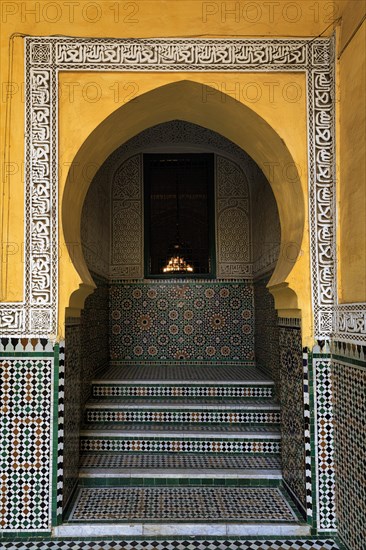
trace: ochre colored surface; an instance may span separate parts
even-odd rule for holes
[[[86,192],[96,170],[119,145],[149,126],[173,119],[181,119],[199,124],[220,133],[242,147],[260,166],[270,181],[278,203],[283,243],[283,251],[270,285],[282,284],[292,269],[288,282],[299,296],[298,308],[309,309],[309,268],[307,231],[303,232],[305,220],[305,200],[307,183],[306,156],[305,76],[300,74],[284,74],[270,75],[278,88],[277,101],[271,101],[264,91],[270,76],[262,74],[230,74],[217,76],[210,74],[159,74],[152,80],[150,74],[133,74],[129,84],[137,93],[135,99],[117,108],[113,91],[117,81],[123,88],[125,75],[107,74],[77,74],[67,73],[60,76],[61,89],[70,90],[77,77],[78,88],[87,90],[91,82],[105,100],[92,103],[86,100],[82,93],[73,96],[72,101],[61,95],[60,110],[60,146],[61,190],[67,174],[61,167],[75,163],[68,175],[63,202],[63,225],[65,243],[73,243],[74,262],[82,280],[71,278],[70,263],[61,261],[60,275],[65,282],[60,297],[60,309],[67,304],[67,298],[78,283],[92,284],[78,246],[74,246],[80,239],[80,212]],[[252,90],[261,90],[262,97],[256,102],[250,103],[243,93],[237,93],[236,100],[216,90]],[[296,101],[284,96],[284,90],[296,90]],[[81,307],[78,296],[74,294],[71,307]],[[297,262],[295,250],[301,251]],[[286,118],[288,125],[281,124]],[[287,292],[285,288],[281,288],[281,293]],[[99,126],[91,133],[98,122]]]
[[[338,260],[341,301],[365,301],[365,228],[364,147],[362,131],[364,123],[364,67],[361,60],[364,49],[364,30],[358,28],[364,12],[364,3],[357,0],[308,2],[304,0],[293,3],[283,0],[271,4],[263,2],[239,3],[239,12],[230,13],[230,3],[173,0],[165,1],[144,0],[137,2],[96,2],[100,11],[86,7],[91,3],[82,1],[72,6],[65,2],[1,2],[1,113],[0,124],[2,171],[1,184],[2,209],[1,232],[1,301],[23,300],[23,260],[22,247],[24,231],[23,179],[24,147],[24,87],[23,40],[19,37],[12,38],[14,46],[12,72],[9,76],[9,39],[14,32],[35,35],[62,35],[108,37],[236,37],[280,37],[330,35],[334,29],[333,21],[342,16],[337,52],[342,52],[339,65],[338,146],[340,154],[337,163],[339,176],[338,199],[341,204],[339,216],[338,242],[340,253]],[[81,146],[106,118],[134,97],[173,82],[188,80],[213,86],[235,97],[239,86],[239,100],[251,110],[242,111],[243,120],[253,119],[251,140],[246,133],[248,126],[242,126],[230,113],[233,108],[230,101],[223,102],[223,109],[216,113],[213,107],[214,95],[209,95],[203,108],[186,109],[185,118],[211,128],[243,146],[261,166],[270,180],[278,202],[284,235],[302,248],[290,274],[288,268],[291,262],[285,261],[272,280],[277,303],[283,315],[303,315],[304,341],[309,344],[312,337],[307,213],[307,182],[305,96],[294,102],[283,97],[283,85],[296,82],[304,93],[304,76],[297,74],[182,74],[60,74],[61,90],[60,117],[60,206],[67,174],[66,162],[73,162]],[[182,110],[184,97],[178,95],[166,110],[162,99],[154,102],[154,113],[140,113],[131,100],[130,120],[123,114],[124,123],[117,129],[120,140],[127,139],[155,120],[160,122]],[[80,277],[73,266],[66,248],[61,244],[60,274],[59,331],[62,335],[65,309],[69,304],[71,295],[83,280],[85,296],[89,291],[90,280],[82,265],[78,266]],[[288,213],[295,203],[283,201],[284,186],[283,168],[276,166],[272,174],[262,165],[270,158],[283,158],[284,151],[298,166],[302,195],[298,193],[298,208]],[[77,214],[87,187],[82,186],[70,227],[77,235],[79,222]],[[103,91],[101,100],[93,103],[93,87],[82,87],[96,81]],[[112,134],[98,151],[100,163],[113,145]],[[76,83],[74,102],[62,87],[68,80]],[[94,153],[88,139],[84,161],[89,162]],[[259,86],[263,94],[258,101],[252,100]],[[78,292],[75,301],[75,314],[82,301]],[[294,249],[288,250],[284,253],[294,258]],[[266,131],[273,137],[265,142]],[[10,94],[5,93],[11,81]],[[10,178],[4,177],[6,171],[10,171]]]
[[[339,67],[339,75],[340,79],[338,120],[339,150],[338,172],[339,176],[338,195],[338,208],[339,288],[339,301],[343,303],[366,301],[366,153],[365,141],[366,121],[366,65],[365,60],[366,26],[365,21],[341,55]]]

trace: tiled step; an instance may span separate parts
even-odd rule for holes
[[[245,383],[223,382],[219,384],[208,381],[197,384],[188,381],[176,382],[151,381],[147,382],[123,383],[117,380],[112,382],[108,380],[94,380],[92,388],[92,393],[94,397],[146,397],[152,399],[160,397],[207,397],[218,398],[222,397],[229,398],[273,398],[274,394],[274,382],[269,382]]]
[[[300,518],[279,487],[204,487],[200,486],[180,487],[160,487],[80,487],[70,515],[68,521],[72,522],[94,521],[141,522],[158,521],[191,522],[213,521],[230,522],[262,522],[269,521],[300,524]]]
[[[267,426],[249,426],[244,430],[242,425],[200,425],[184,424],[178,427],[174,425],[158,425],[144,423],[139,425],[131,424],[103,426],[93,424],[81,431],[80,443],[82,452],[140,452],[189,453],[280,453],[281,437],[279,431]]]
[[[93,381],[93,397],[138,397],[159,398],[197,397],[218,398],[224,397],[229,398],[272,398],[274,393],[274,382],[270,380],[260,371],[254,367],[220,366],[194,366],[111,366],[104,372],[102,377]]]
[[[143,400],[135,400],[131,403],[125,399],[120,401],[104,400],[89,402],[86,407],[86,422],[141,422],[174,423],[263,423],[278,424],[280,420],[280,406],[272,402],[267,404],[262,401],[238,404],[232,404],[225,402],[208,404],[198,400],[186,400],[180,403],[171,403],[162,400],[158,403],[149,403]]]
[[[80,466],[83,471],[98,468],[106,470],[121,469],[137,469],[148,468],[157,469],[180,468],[188,468],[192,470],[214,470],[222,468],[231,469],[247,468],[260,469],[281,469],[281,460],[280,455],[216,455],[188,454],[182,455],[177,453],[170,455],[154,453],[143,453],[117,454],[99,453],[97,454],[83,454],[81,457]]]
[[[218,365],[135,365],[129,366],[111,364],[102,374],[100,378],[101,381],[117,382],[126,381],[130,383],[134,381],[156,383],[171,381],[175,381],[181,383],[184,381],[191,383],[207,381],[228,383],[233,382],[244,382],[249,383],[268,382],[268,377],[254,366]]]
[[[266,455],[260,456],[256,455],[244,456],[229,455],[171,454],[136,453],[132,454],[83,454],[81,458],[79,478],[105,480],[105,484],[109,483],[108,479],[146,478],[150,476],[156,479],[169,479],[173,478],[182,479],[220,479],[245,480],[266,478],[267,480],[281,479],[281,461],[278,455]]]

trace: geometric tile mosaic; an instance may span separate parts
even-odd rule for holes
[[[5,357],[1,359],[0,366],[1,437],[2,442],[1,461],[1,475],[2,513],[0,522],[2,530],[44,530],[49,528],[50,514],[51,436],[52,385],[53,365],[53,357],[42,358],[33,356],[34,358]]]
[[[110,343],[112,360],[149,361],[183,361],[197,360],[203,362],[254,361],[254,300],[252,283],[240,283],[195,282],[187,281],[183,283],[158,281],[159,283],[112,284],[110,290],[111,316],[111,330]]]
[[[297,519],[278,488],[206,487],[120,487],[118,488],[80,488],[75,506],[70,516],[69,521],[124,520],[144,520],[205,521],[220,520],[261,521],[268,520],[293,521]]]
[[[58,519],[61,519],[63,507],[63,488],[64,466],[64,424],[65,402],[65,341],[59,341],[59,361],[58,384],[58,402],[56,405],[58,417],[57,457],[57,479],[56,496],[57,500],[56,515]]]
[[[156,411],[128,410],[121,410],[117,411],[111,410],[87,410],[86,418],[88,422],[154,422],[175,423],[179,422],[206,423],[280,423],[280,412],[249,412],[228,410],[223,412],[217,410],[212,412],[195,410],[191,411],[185,410],[168,411],[160,410]]]
[[[331,371],[331,360],[329,356],[318,357],[314,353],[313,360],[314,384],[314,395],[316,414],[316,456],[317,464],[316,468],[317,492],[317,505],[318,529],[328,531],[336,529],[335,494],[334,440],[333,410],[332,412],[333,401]]]
[[[304,413],[304,430],[305,452],[305,475],[306,497],[306,513],[310,523],[313,516],[313,499],[312,476],[312,451],[311,428],[310,394],[309,377],[309,356],[308,349],[305,347],[303,354],[303,391]]]
[[[304,425],[304,404],[303,357],[300,327],[279,326],[280,371],[281,383],[280,391],[282,416],[281,428],[282,432],[282,452],[283,476],[287,485],[304,509],[306,508],[305,456]]]
[[[181,468],[198,469],[237,469],[241,468],[262,469],[280,469],[281,465],[280,456],[264,455],[214,455],[208,456],[204,454],[190,454],[182,455],[177,453],[172,455],[162,454],[131,454],[116,454],[86,454],[81,456],[81,460],[80,467],[85,469],[89,468],[138,469],[142,468],[163,469]]]
[[[6,542],[0,545],[0,550],[143,550],[252,550],[339,550],[339,546],[332,540],[307,539],[255,540],[248,541],[242,540],[191,540],[145,540],[113,541],[62,541],[24,542]]]
[[[76,319],[72,324],[68,319],[65,328],[65,353],[64,386],[64,414],[63,418],[64,428],[63,457],[63,506],[65,506],[73,491],[78,479],[79,447],[78,432],[81,420],[81,351],[80,320]]]
[[[267,287],[270,277],[265,276],[254,281],[255,313],[255,348],[256,364],[270,376],[272,377],[275,382],[278,391],[280,384],[279,359],[279,333],[277,312],[274,306],[274,299]]]
[[[365,433],[366,421],[366,362],[352,364],[350,359],[342,358],[342,361],[333,358],[332,369],[332,380],[334,397],[333,404],[335,436],[336,506],[338,534],[352,549],[361,550],[365,549],[366,533],[366,441]]]
[[[136,386],[130,385],[116,385],[110,386],[106,384],[95,384],[93,387],[93,397],[133,397],[137,396],[152,397],[211,397],[228,397],[233,398],[237,397],[260,398],[273,397],[273,386],[196,386],[192,385],[188,386],[183,385],[179,386],[170,385],[148,386],[140,385]]]
[[[281,450],[281,441],[261,440],[230,440],[216,439],[212,440],[206,439],[183,439],[155,438],[148,439],[134,437],[130,439],[125,437],[122,439],[115,439],[103,437],[89,437],[83,436],[80,441],[81,451],[86,452],[106,451],[117,452],[151,452],[190,453],[194,452],[215,453],[270,453],[279,454]]]

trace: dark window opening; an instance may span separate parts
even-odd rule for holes
[[[146,276],[179,277],[214,276],[214,220],[213,205],[214,175],[212,154],[145,154],[144,159],[146,272]]]

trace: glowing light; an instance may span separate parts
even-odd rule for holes
[[[165,273],[172,273],[189,272],[193,272],[193,267],[188,264],[187,263],[184,259],[184,258],[178,255],[175,256],[172,256],[169,260],[167,264],[163,269],[164,274]]]

